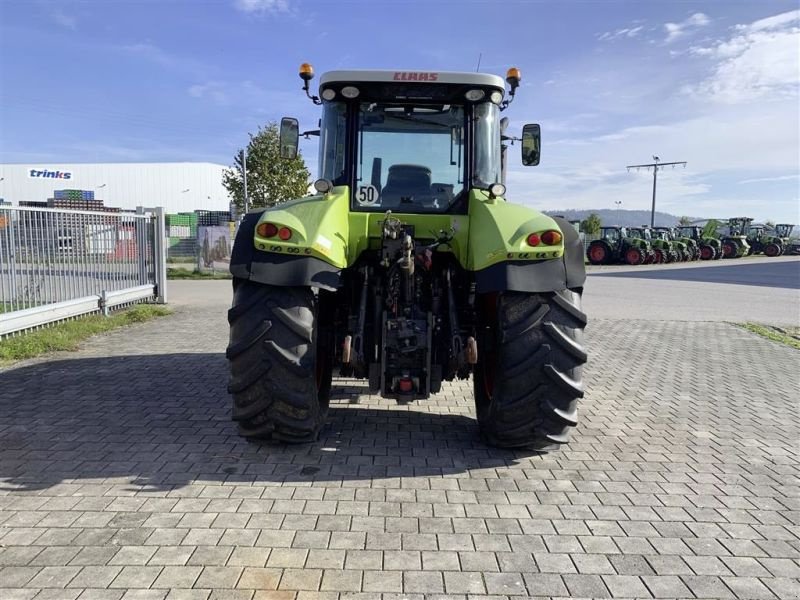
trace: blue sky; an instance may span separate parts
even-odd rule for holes
[[[736,214],[800,223],[798,85],[800,75],[800,12],[795,1],[639,1],[272,0],[0,1],[0,162],[210,161],[228,164],[251,130],[285,115],[297,116],[308,128],[315,126],[318,110],[303,97],[296,71],[300,62],[311,61],[318,72],[341,68],[374,68],[430,70],[474,70],[481,54],[481,70],[502,75],[509,65],[522,68],[524,82],[508,114],[515,132],[526,122],[540,122],[544,133],[541,166],[523,169],[514,155],[509,176],[510,199],[539,208],[612,208],[619,199],[625,208],[649,209],[652,175],[625,171],[626,164],[649,162],[655,153],[664,161],[687,160],[687,169],[666,170],[659,178],[659,208],[677,214],[724,217]],[[314,146],[309,142],[304,153],[313,157]]]

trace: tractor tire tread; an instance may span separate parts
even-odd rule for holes
[[[587,354],[583,344],[583,331],[587,320],[580,304],[580,290],[564,290],[555,292],[532,294],[505,292],[499,298],[494,366],[494,380],[492,398],[487,394],[481,369],[477,367],[474,382],[479,424],[482,434],[488,443],[501,447],[527,447],[545,451],[568,440],[568,431],[577,424],[577,402],[583,395],[582,372]],[[504,334],[510,330],[514,335]]]

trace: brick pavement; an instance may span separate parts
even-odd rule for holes
[[[183,305],[175,316],[91,340],[80,352],[33,361],[0,374],[0,599],[195,599],[398,600],[545,597],[660,598],[800,598],[799,391],[800,353],[722,323],[592,321],[590,331],[589,388],[571,444],[559,452],[543,455],[489,449],[478,440],[468,383],[449,385],[431,401],[404,406],[360,394],[361,384],[338,381],[327,427],[318,445],[285,448],[242,441],[230,421],[226,381],[224,307],[207,302],[193,310]]]

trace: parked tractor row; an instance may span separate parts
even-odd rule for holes
[[[728,235],[723,237],[723,249],[726,258],[732,258],[755,254],[763,254],[769,257],[775,257],[787,253],[791,245],[790,238],[794,224],[776,224],[773,229],[763,225],[751,225],[753,219],[748,217],[729,218],[728,225]]]
[[[722,245],[719,239],[704,236],[702,227],[697,226],[671,227],[601,227],[600,238],[591,242],[587,249],[587,258],[591,264],[596,265],[625,263],[630,265],[653,264],[719,259],[723,256]]]
[[[586,254],[589,262],[594,265],[623,264],[633,265],[670,263],[700,260],[717,260],[723,258],[736,258],[761,253],[771,257],[780,256],[791,248],[789,237],[794,226],[790,224],[777,224],[772,231],[761,225],[751,227],[752,217],[730,218],[724,232],[716,235],[708,234],[703,227],[695,225],[675,227],[601,227],[600,237],[589,244]]]

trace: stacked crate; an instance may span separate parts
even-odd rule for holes
[[[94,191],[87,190],[64,189],[66,190],[54,190],[54,198],[49,198],[46,205],[51,208],[55,208],[73,210],[104,210],[103,201],[95,198]]]
[[[226,224],[231,221],[231,216],[229,211],[219,211],[197,210],[198,226],[221,226]]]

